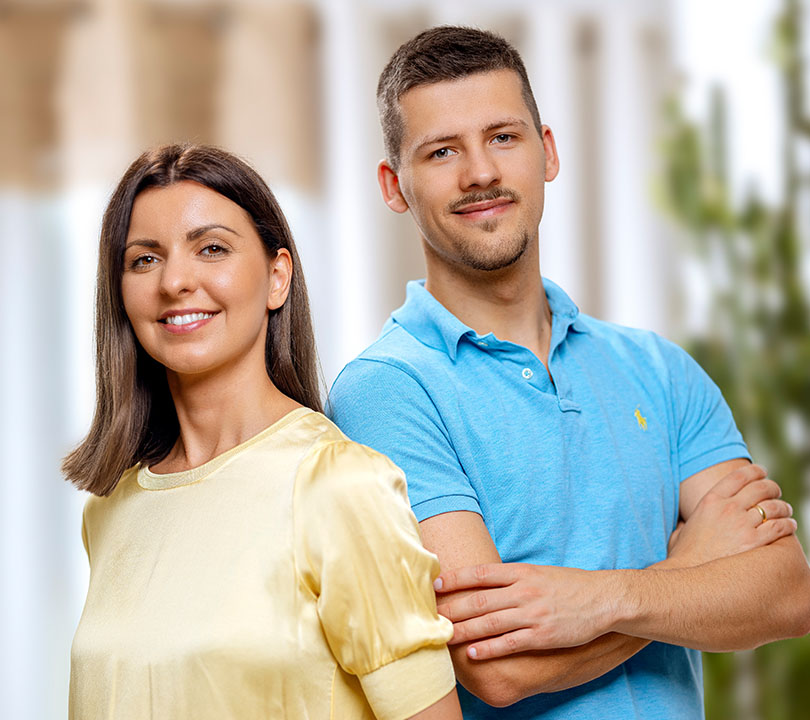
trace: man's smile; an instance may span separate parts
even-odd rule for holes
[[[516,204],[519,199],[519,195],[510,189],[499,187],[486,192],[469,193],[465,196],[451,203],[448,208],[451,214],[472,222],[494,218],[504,214]]]
[[[453,211],[453,214],[460,216],[467,220],[477,221],[478,220],[488,219],[502,214],[508,210],[514,203],[512,199],[505,197],[501,197],[496,199],[465,205],[458,209]]]

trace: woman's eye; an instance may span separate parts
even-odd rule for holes
[[[130,263],[130,267],[134,269],[138,269],[145,268],[156,263],[158,258],[150,255],[142,255],[137,257]]]
[[[224,247],[217,244],[209,244],[203,248],[201,252],[204,256],[213,257],[223,255],[228,251]]]

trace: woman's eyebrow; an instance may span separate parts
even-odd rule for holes
[[[218,229],[224,230],[239,237],[242,237],[236,230],[224,225],[216,223],[213,223],[195,228],[186,233],[186,237],[187,241],[194,241],[211,230]],[[137,246],[154,249],[160,247],[160,242],[156,240],[148,238],[136,238],[126,243],[125,250],[133,246]]]
[[[137,238],[126,243],[125,250],[135,246],[139,246],[149,248],[158,248],[161,244],[157,241],[152,239],[146,238]]]
[[[186,236],[189,241],[196,239],[213,229],[220,229],[231,233],[237,236],[241,237],[239,233],[230,227],[220,224],[212,223],[194,229],[189,231]]]

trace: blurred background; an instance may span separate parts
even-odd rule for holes
[[[0,302],[0,717],[17,720],[61,718],[66,712],[70,642],[83,605],[88,570],[79,532],[83,497],[60,479],[59,459],[87,430],[93,405],[92,303],[98,230],[105,201],[128,163],[148,145],[184,139],[219,144],[249,159],[277,193],[295,232],[311,293],[318,341],[327,387],[342,366],[374,338],[389,312],[403,301],[405,280],[423,276],[421,249],[411,221],[388,211],[378,196],[374,166],[383,154],[374,101],[377,76],[394,48],[424,27],[446,23],[473,24],[500,32],[523,53],[544,121],[555,131],[563,168],[549,188],[541,231],[542,273],[562,284],[584,311],[608,320],[655,330],[686,346],[720,385],[757,460],[766,465],[798,512],[810,518],[810,344],[810,3],[806,0],[569,0],[434,1],[412,0],[0,0]],[[733,655],[705,655],[708,719],[806,719],[810,700],[810,640],[805,638]]]

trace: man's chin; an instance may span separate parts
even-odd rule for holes
[[[525,253],[529,244],[528,234],[523,234],[517,244],[511,243],[511,248],[509,248],[510,243],[506,240],[500,241],[491,241],[493,252],[489,254],[481,253],[464,253],[463,261],[465,265],[475,270],[490,272],[506,269],[516,264]],[[511,250],[509,253],[504,250]]]
[[[500,223],[498,219],[487,219],[489,220],[484,220],[477,224],[477,228],[484,232],[488,233],[492,233],[496,231]]]
[[[469,256],[464,258],[464,264],[474,270],[489,272],[494,272],[512,267],[518,262],[525,252],[525,248],[521,248],[519,251],[508,255],[503,255],[488,257],[473,257]]]

